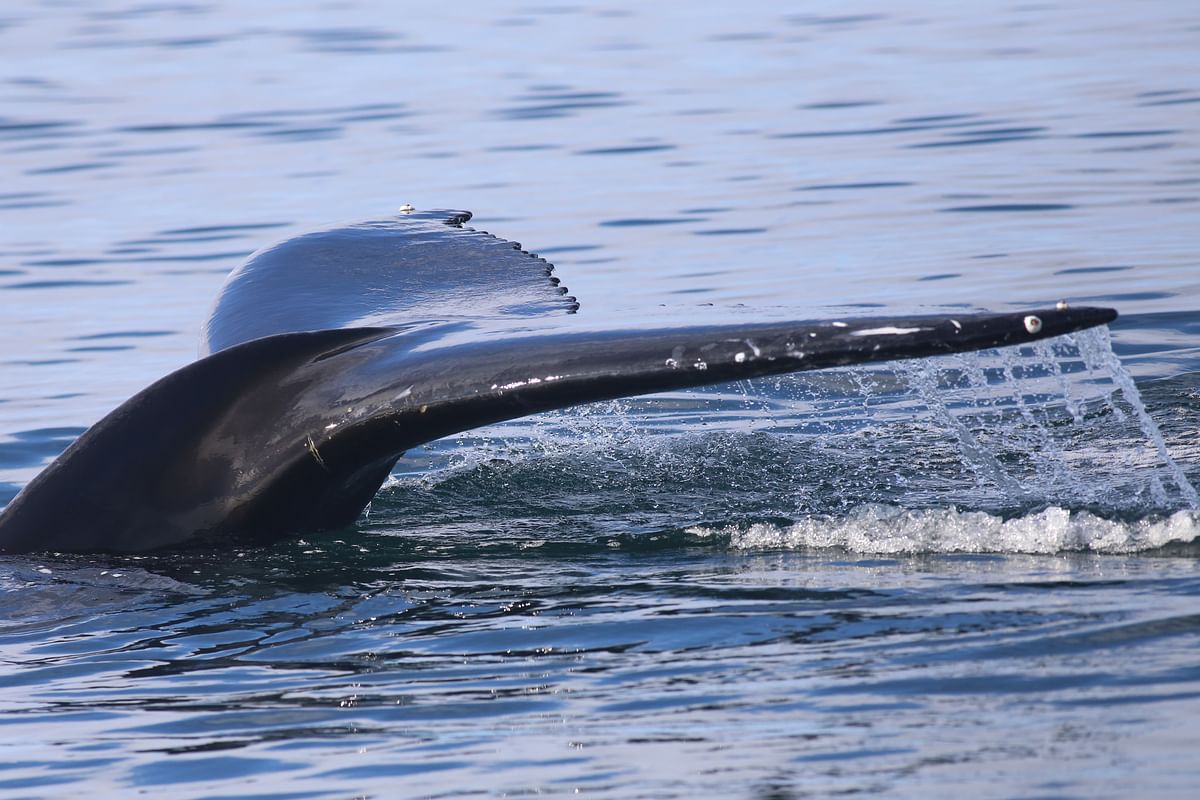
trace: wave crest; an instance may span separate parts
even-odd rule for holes
[[[1024,553],[1043,554],[1073,552],[1123,554],[1148,551],[1200,539],[1200,512],[1185,509],[1163,517],[1127,521],[1107,519],[1086,511],[1053,506],[1012,519],[981,511],[964,511],[954,508],[906,509],[892,505],[872,504],[858,507],[843,517],[815,516],[784,526],[760,522],[747,527],[693,528],[687,532],[702,537],[728,537],[730,547],[737,550],[839,548],[858,553],[883,554],[974,553]]]

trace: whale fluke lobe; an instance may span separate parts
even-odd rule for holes
[[[518,244],[463,226],[472,216],[466,211],[426,211],[308,233],[259,250],[228,276],[201,335],[206,354],[271,334],[450,319],[501,320],[539,317],[573,311],[579,306],[553,276],[549,262],[521,250]]]
[[[935,315],[626,329],[590,325],[543,260],[502,239],[465,227],[467,212],[406,212],[392,219],[303,235],[260,251],[230,275],[203,330],[206,356],[147,387],[87,431],[23,490],[0,515],[0,552],[135,552],[226,540],[267,542],[287,535],[350,524],[365,507],[404,451],[434,439],[495,422],[599,400],[798,371],[965,351],[1034,341],[1113,321],[1112,309],[1060,307],[1009,314]]]

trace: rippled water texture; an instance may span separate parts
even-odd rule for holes
[[[199,328],[224,275],[256,247],[331,222],[379,217],[401,206],[471,208],[477,225],[544,255],[594,320],[702,319],[716,307],[808,317],[958,307],[1013,309],[1065,300],[1119,308],[1112,332],[1022,350],[762,382],[580,409],[474,433],[409,454],[357,527],[265,549],[120,558],[0,558],[0,794],[5,796],[372,797],[587,795],[606,797],[1193,797],[1197,780],[1200,607],[1195,492],[1200,476],[1200,14],[1194,2],[673,4],[341,3],[13,3],[0,14],[0,504],[93,422],[146,383],[195,358]]]

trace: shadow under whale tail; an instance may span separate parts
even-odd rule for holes
[[[268,541],[290,533],[347,525],[363,510],[404,450],[447,435],[499,421],[594,401],[797,371],[967,351],[1030,342],[1110,322],[1117,313],[1099,308],[1059,308],[1014,314],[974,314],[704,326],[654,330],[591,330],[563,322],[543,327],[481,329],[465,322],[432,321],[400,327],[361,327],[280,333],[231,345],[173,373],[139,393],[89,430],[19,494],[0,516],[0,552],[68,551],[137,552],[223,538]]]

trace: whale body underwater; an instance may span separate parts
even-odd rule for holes
[[[302,235],[257,252],[229,276],[203,329],[202,357],[142,390],[84,433],[0,511],[0,552],[138,552],[198,544],[255,543],[354,523],[405,450],[448,435],[525,415],[601,400],[805,370],[942,354],[1030,342],[1113,321],[1112,309],[1060,306],[1023,312],[706,325],[658,329],[590,328],[546,261],[515,244],[465,226],[469,212],[427,211]]]

